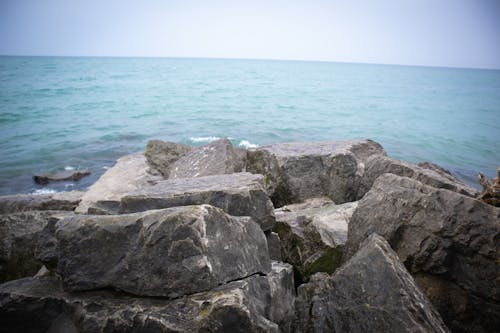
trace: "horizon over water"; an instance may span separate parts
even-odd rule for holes
[[[221,137],[229,137],[235,146],[252,147],[286,141],[328,141],[358,138],[368,138],[381,143],[390,156],[410,162],[428,161],[439,164],[467,183],[478,188],[475,178],[479,170],[493,178],[500,163],[500,70],[398,65],[341,63],[320,61],[183,58],[0,56],[0,194],[26,193],[83,189],[92,184],[120,156],[144,149],[148,140],[155,139],[201,145]],[[60,171],[66,169],[89,168],[93,174],[77,182],[55,183],[44,187],[35,184],[31,178],[34,173]]]

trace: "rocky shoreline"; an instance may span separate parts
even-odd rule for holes
[[[476,199],[481,194],[432,163],[412,164],[389,158],[380,144],[370,140],[276,144],[247,150],[233,147],[227,138],[196,148],[176,143],[153,140],[148,143],[145,152],[124,156],[86,191],[39,195],[14,195],[0,197],[0,325],[7,332],[492,332],[500,329],[500,209]]]

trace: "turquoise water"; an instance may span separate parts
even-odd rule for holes
[[[0,57],[0,194],[19,193],[43,190],[31,181],[32,173],[61,170],[65,168],[90,168],[94,175],[78,182],[52,185],[47,189],[60,191],[87,187],[122,155],[143,149],[148,140],[154,138],[197,145],[203,144],[215,137],[230,137],[235,145],[262,145],[274,142],[371,138],[381,143],[391,156],[413,162],[428,160],[444,166],[469,183],[475,183],[476,171],[483,171],[493,177],[500,162],[500,71],[316,62],[243,60],[145,58],[23,57]]]

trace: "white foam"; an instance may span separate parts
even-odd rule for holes
[[[70,170],[74,170],[75,168],[71,166],[65,166],[64,169],[68,171]]]
[[[220,137],[210,136],[208,137],[190,137],[190,139],[191,141],[196,143],[205,142],[212,142],[220,139]]]
[[[250,142],[247,140],[241,140],[239,144],[239,147],[242,147],[247,149],[256,148],[260,146],[258,144],[254,144]]]
[[[52,189],[38,189],[36,190],[31,194],[39,195],[48,194],[53,194],[58,192]]]

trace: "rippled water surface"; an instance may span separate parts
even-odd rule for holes
[[[289,141],[335,140],[353,138],[371,138],[381,143],[391,156],[413,162],[428,160],[444,166],[469,183],[474,183],[475,174],[480,170],[492,177],[500,163],[500,71],[317,62],[156,58],[0,57],[0,194],[85,188],[97,179],[119,156],[144,149],[146,142],[153,138],[199,145],[218,137],[230,137],[235,145],[250,146]],[[34,184],[31,179],[32,173],[61,170],[65,168],[90,168],[93,175],[78,182],[58,184],[43,188]]]

